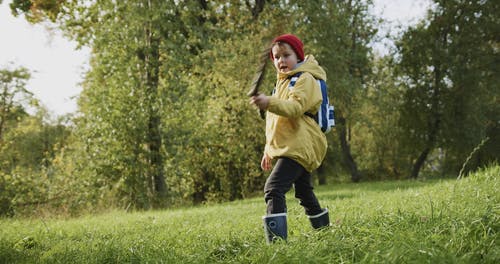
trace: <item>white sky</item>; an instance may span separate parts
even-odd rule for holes
[[[9,5],[12,1],[4,0],[0,7],[0,68],[10,67],[10,69],[24,67],[31,71],[32,77],[26,86],[54,115],[60,115],[76,111],[76,96],[80,93],[81,89],[78,84],[82,79],[83,70],[87,65],[89,49],[75,50],[77,43],[70,42],[59,34],[51,34],[43,25],[31,25],[21,16],[16,18],[11,14]]]
[[[49,33],[43,25],[32,25],[25,21],[24,17],[15,17],[11,15],[9,5],[12,0],[4,0],[0,7],[0,68],[10,67],[11,69],[23,66],[32,71],[32,77],[27,87],[49,110],[54,115],[60,115],[75,112],[77,108],[75,98],[81,91],[80,83],[84,72],[87,67],[89,50],[88,48],[75,51],[76,43],[68,41],[58,32]],[[414,23],[424,16],[426,10],[431,0],[374,0],[375,7],[373,12],[390,21],[392,28],[388,30],[394,30],[395,26],[399,24],[405,25]],[[375,49],[382,49],[382,45],[376,45]]]

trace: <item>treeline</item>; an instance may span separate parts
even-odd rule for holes
[[[259,165],[264,143],[264,124],[246,96],[261,51],[271,38],[281,33],[292,32],[304,40],[306,53],[312,53],[327,71],[331,99],[336,107],[337,127],[328,137],[330,149],[318,175],[320,183],[348,176],[351,181],[414,178],[420,174],[442,176],[472,170],[498,160],[500,127],[499,90],[499,1],[436,1],[425,19],[392,38],[397,45],[384,57],[376,56],[371,47],[381,22],[369,12],[371,1],[351,0],[339,1],[249,0],[219,1],[173,1],[156,0],[122,1],[79,1],[18,0],[11,4],[12,11],[34,23],[50,20],[70,38],[91,49],[90,67],[84,79],[76,114],[53,121],[25,88],[31,74],[24,67],[1,69],[0,77],[0,215],[52,212],[74,214],[105,208],[149,209],[184,204],[241,199],[259,193],[266,178]],[[264,88],[269,95],[274,83],[274,69],[268,68]],[[27,107],[38,109],[36,114],[27,114]]]

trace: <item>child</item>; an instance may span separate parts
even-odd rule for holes
[[[272,160],[277,161],[266,182],[264,190],[267,207],[267,215],[263,217],[267,242],[270,243],[279,238],[286,240],[287,236],[286,206],[285,193],[290,190],[293,184],[295,191],[295,197],[300,200],[300,205],[304,207],[306,213],[315,229],[330,225],[327,209],[322,209],[314,193],[311,183],[311,171],[318,168],[325,156],[327,147],[326,137],[315,120],[305,113],[315,114],[322,100],[322,96],[316,79],[326,80],[326,73],[311,54],[304,58],[303,44],[299,38],[291,34],[285,34],[275,38],[272,43],[271,58],[277,71],[277,81],[273,95],[259,94],[251,98],[251,103],[263,110],[267,110],[266,121],[266,143],[261,163],[262,170],[268,171],[273,167]],[[295,85],[291,88],[289,85],[291,81],[295,81]],[[298,79],[294,74],[300,73]]]

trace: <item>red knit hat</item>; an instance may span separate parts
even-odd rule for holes
[[[278,42],[284,42],[290,45],[294,51],[297,55],[297,56],[300,62],[304,60],[304,55],[303,44],[301,40],[299,38],[292,34],[285,34],[275,38],[272,43],[273,43],[273,45]],[[274,57],[271,50],[270,56],[274,61]]]

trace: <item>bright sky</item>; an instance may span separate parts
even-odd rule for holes
[[[2,39],[0,43],[0,68],[8,67],[11,69],[23,66],[32,71],[32,77],[27,87],[49,110],[54,115],[61,115],[77,111],[76,98],[81,91],[80,83],[84,72],[88,66],[89,48],[75,50],[77,44],[69,41],[57,32],[50,33],[43,25],[31,25],[22,17],[15,17],[11,15],[9,5],[13,0],[4,0],[0,7],[0,35]],[[429,5],[430,0],[374,0],[375,8],[373,12],[392,22],[393,26],[400,24],[413,24],[423,17],[426,9]],[[380,44],[376,49],[382,49]]]
[[[59,34],[51,34],[43,25],[31,25],[22,17],[15,17],[11,15],[9,4],[13,1],[4,0],[0,7],[0,34],[1,38],[0,45],[0,68],[7,67],[11,70],[22,66],[31,71],[32,77],[27,87],[54,115],[61,115],[76,111],[76,96],[81,92],[79,85],[84,69],[87,65],[89,49],[75,50],[77,43],[70,42]]]

